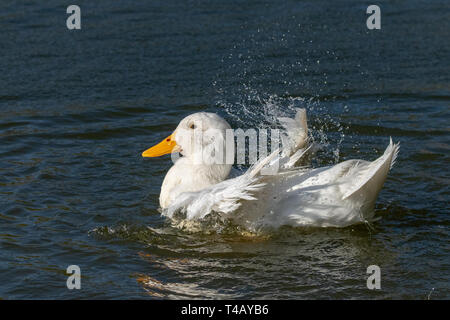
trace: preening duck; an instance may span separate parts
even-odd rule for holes
[[[200,220],[213,213],[251,229],[267,226],[278,227],[283,225],[327,227],[345,227],[350,225],[372,221],[374,217],[374,205],[377,197],[397,156],[400,144],[393,144],[392,139],[382,156],[372,162],[363,160],[348,160],[332,166],[317,168],[310,168],[299,165],[311,149],[309,142],[305,109],[298,109],[295,118],[279,118],[284,129],[282,147],[256,162],[244,173],[235,177],[230,174],[234,157],[234,138],[230,141],[231,126],[217,114],[201,112],[190,115],[183,119],[171,135],[155,146],[143,152],[142,157],[155,157],[170,153],[181,153],[182,157],[177,160],[167,173],[161,186],[160,201],[163,215],[171,218],[177,213],[185,214],[187,220]]]

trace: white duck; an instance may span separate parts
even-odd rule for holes
[[[217,114],[201,112],[189,115],[180,122],[174,133],[155,146],[143,152],[142,157],[154,157],[169,153],[180,152],[183,156],[175,162],[168,172],[161,187],[160,204],[164,215],[171,217],[178,212],[185,213],[188,220],[199,220],[214,212],[224,218],[229,219],[250,229],[254,229],[265,226],[277,227],[282,225],[332,227],[343,227],[373,220],[375,201],[397,156],[399,145],[391,142],[382,156],[372,162],[361,160],[349,160],[333,166],[311,169],[295,166],[302,160],[309,149],[305,109],[298,109],[295,119],[279,118],[286,131],[282,150],[277,150],[251,167],[243,174],[233,178],[229,177],[232,165],[229,160],[224,163],[215,163],[214,156],[223,151],[229,159],[234,159],[234,143],[226,148],[226,131],[232,127]],[[279,168],[275,174],[264,175],[262,169],[270,169]]]

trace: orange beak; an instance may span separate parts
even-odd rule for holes
[[[180,148],[176,143],[174,139],[174,133],[171,134],[171,135],[162,141],[158,144],[148,149],[142,153],[143,158],[144,157],[156,157],[164,155],[170,153],[179,152]]]

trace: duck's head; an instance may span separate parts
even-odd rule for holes
[[[198,164],[224,164],[230,159],[234,159],[234,139],[232,134],[230,125],[221,117],[215,113],[199,112],[190,115],[181,120],[174,132],[158,144],[143,152],[142,157],[156,157],[171,153],[179,152],[185,157]]]

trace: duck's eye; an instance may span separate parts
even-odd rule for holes
[[[194,124],[192,124],[188,127],[191,129],[195,129],[196,127],[196,125]]]

